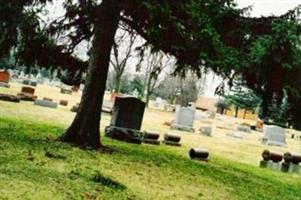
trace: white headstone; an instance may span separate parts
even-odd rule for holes
[[[194,131],[193,127],[194,123],[195,115],[196,110],[194,108],[188,107],[177,107],[176,112],[176,117],[173,125],[171,126],[174,128],[181,129],[189,131]]]
[[[286,146],[286,136],[284,128],[278,126],[270,125],[265,125],[264,130],[264,136],[262,140],[262,143],[269,145],[284,146]]]

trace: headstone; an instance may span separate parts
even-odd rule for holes
[[[296,174],[300,174],[300,167],[301,169],[300,165],[291,163],[289,166],[289,168],[288,172]]]
[[[155,101],[153,103],[153,107],[159,109],[163,109],[161,110],[165,109],[166,103],[166,101],[159,97],[157,97]]]
[[[203,161],[208,161],[209,153],[210,152],[206,149],[198,148],[191,148],[189,152],[189,155],[191,159]]]
[[[35,101],[37,98],[38,97],[34,95],[35,91],[35,89],[31,87],[24,86],[21,88],[21,92],[16,95],[22,100],[25,101]]]
[[[10,76],[9,72],[5,71],[0,71],[0,87],[10,88],[9,82],[10,78]]]
[[[286,146],[286,137],[284,128],[278,126],[272,125],[265,125],[264,131],[264,135],[262,139],[262,143],[265,144],[269,145],[282,146]]]
[[[28,80],[23,80],[22,84],[25,85],[30,85],[30,81]]]
[[[249,133],[251,132],[251,127],[250,126],[242,125],[238,125],[237,128],[238,131]]]
[[[160,134],[154,131],[150,131],[152,132],[144,132],[144,138],[143,142],[145,143],[158,145],[160,144],[159,137],[160,139]]]
[[[63,88],[61,88],[60,93],[65,94],[71,95],[72,94],[72,90],[67,89]]]
[[[176,111],[176,117],[174,122],[171,127],[171,128],[181,130],[192,132],[194,132],[193,123],[194,125],[195,114],[196,110],[194,108],[188,107],[178,107]]]
[[[106,129],[106,135],[112,138],[129,142],[137,143],[141,143],[143,139],[143,135],[140,131],[141,126],[143,118],[145,107],[145,103],[138,99],[133,97],[116,97],[113,109],[111,121],[110,125]]]
[[[62,106],[68,106],[68,101],[66,100],[60,100],[59,104]]]
[[[169,133],[164,135],[164,139],[163,143],[167,144],[165,145],[177,146],[181,146],[180,140],[181,142],[181,137],[178,135],[170,133]]]
[[[7,83],[9,83],[10,77],[10,76],[9,72],[5,71],[0,71],[0,82]]]
[[[53,108],[57,108],[58,106],[56,102],[54,102],[46,100],[41,100],[37,99],[36,101],[35,99],[34,105],[36,105],[44,107]]]
[[[34,87],[38,86],[37,85],[37,81],[30,81],[30,85]]]
[[[208,136],[212,136],[212,127],[208,126],[209,127],[202,127],[199,129],[201,133],[202,134]]]
[[[241,134],[236,132],[234,133],[227,133],[226,135],[233,138],[240,139],[244,139],[244,136]]]
[[[21,93],[32,94],[32,96],[35,92],[35,89],[31,87],[27,87],[25,86],[21,88]]]

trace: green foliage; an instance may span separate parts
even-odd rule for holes
[[[220,112],[218,113],[223,114],[225,110],[226,110],[230,109],[231,105],[229,102],[223,99],[220,99],[215,105],[216,109],[217,107],[217,112]]]
[[[255,111],[259,106],[261,102],[261,99],[251,90],[245,87],[244,86],[243,82],[240,81],[242,80],[236,80],[234,84],[236,84],[234,86],[230,91],[228,95],[225,95],[225,100],[227,103],[228,104],[233,105],[235,108],[248,110],[251,111]]]

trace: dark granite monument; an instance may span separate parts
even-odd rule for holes
[[[135,143],[141,143],[143,139],[143,134],[140,130],[143,118],[145,107],[145,103],[138,99],[133,97],[117,97],[114,104],[111,121],[110,126],[106,127],[105,131],[107,136],[116,139],[128,142]]]

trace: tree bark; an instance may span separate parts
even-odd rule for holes
[[[244,110],[244,115],[243,119],[246,119],[247,110],[245,108]]]
[[[235,109],[235,118],[239,117],[238,116],[239,107],[236,106]]]
[[[78,111],[71,125],[64,135],[61,138],[62,141],[72,143],[79,146],[92,148],[96,149],[101,147],[100,134],[100,119],[102,103],[105,90],[109,64],[110,54],[114,40],[114,37],[117,29],[120,16],[120,8],[118,5],[118,0],[103,0],[99,10],[99,17],[95,25],[96,28],[92,45],[91,54],[89,64],[88,72],[83,93]]]

